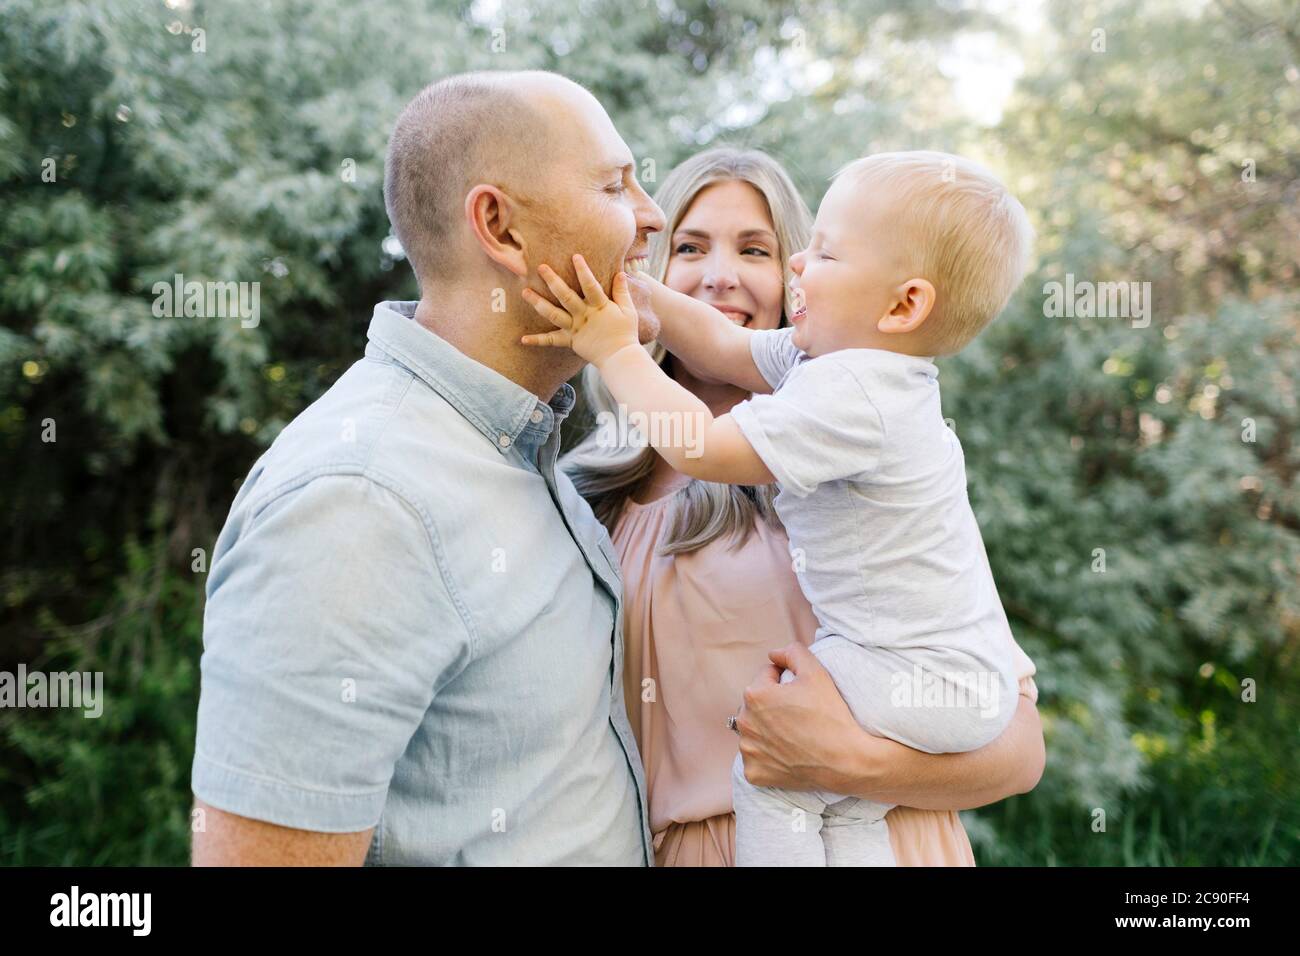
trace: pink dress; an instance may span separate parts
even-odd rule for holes
[[[644,505],[628,500],[611,536],[620,560],[625,590],[625,693],[629,717],[645,768],[657,866],[734,866],[734,819],[729,771],[738,749],[738,738],[724,723],[738,709],[745,688],[768,661],[767,652],[797,639],[809,644],[818,625],[791,569],[788,541],[784,533],[759,520],[745,544],[732,551],[728,539],[719,539],[693,552],[668,557],[653,554],[671,512],[672,493]],[[900,866],[975,866],[969,840],[955,812],[897,807],[887,815],[893,849]],[[1036,701],[1032,662],[1021,652],[1021,693]]]

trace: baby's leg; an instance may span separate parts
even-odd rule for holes
[[[828,806],[824,814],[821,836],[826,858],[826,865],[832,867],[863,866],[891,867],[898,865],[890,842],[888,829],[882,810],[884,805],[855,798],[850,798]]]
[[[738,754],[733,764],[733,802],[736,815],[736,865],[741,866],[895,866],[884,817],[892,806],[824,791],[800,791],[752,786],[744,776],[742,759]],[[855,664],[856,655],[831,654],[822,662],[832,673]],[[786,671],[781,682],[788,682],[794,675]],[[825,641],[814,644],[814,649],[825,645]]]
[[[904,653],[879,647],[863,647],[836,635],[818,640],[810,648],[830,674],[856,721],[867,731],[928,753],[961,752],[983,746],[1004,730],[1016,706],[1017,693],[1009,678],[992,670],[980,671],[957,653],[917,650]],[[743,763],[738,755],[733,766],[733,797],[737,821],[736,863],[741,866],[783,865],[896,866],[884,817],[893,806],[824,791],[806,792],[754,787],[743,777]],[[794,677],[788,670],[782,676],[783,684]]]
[[[960,653],[937,649],[913,649],[905,651],[876,647],[863,647],[837,635],[817,640],[810,648],[832,677],[858,723],[869,732],[926,753],[954,753],[975,750],[996,738],[1007,727],[1017,707],[1018,689],[1011,677]]]
[[[827,804],[822,821],[821,836],[827,866],[897,866],[890,842],[885,815],[894,805],[819,790],[815,795]],[[858,722],[871,732],[879,734],[882,730],[865,725],[863,717],[867,709],[863,700],[873,698],[883,690],[878,685],[883,675],[875,669],[879,662],[860,647],[839,637],[830,637],[815,642],[811,649],[829,672]],[[788,670],[782,676],[783,684],[794,677]]]
[[[826,866],[826,855],[821,836],[825,804],[813,793],[754,786],[744,776],[742,758],[738,753],[732,767],[732,790],[736,821],[736,840],[735,861],[737,866]]]

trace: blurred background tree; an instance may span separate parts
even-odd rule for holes
[[[1010,309],[969,351],[941,363],[946,409],[966,449],[972,496],[1013,628],[1036,664],[1050,759],[1036,792],[965,816],[981,863],[1294,864],[1300,857],[1300,786],[1293,752],[1299,727],[1300,523],[1296,405],[1300,212],[1300,14],[1283,0],[1200,3],[942,2],[691,0],[390,3],[115,0],[94,3],[0,0],[0,443],[6,533],[0,563],[0,669],[104,671],[107,701],[98,721],[68,710],[0,710],[0,861],[20,863],[185,863],[205,562],[241,478],[281,428],[359,356],[373,302],[416,295],[382,209],[382,166],[388,131],[405,101],[433,78],[467,69],[553,68],[587,85],[605,105],[637,157],[649,190],[681,159],[718,141],[765,147],[787,165],[813,209],[837,167],[870,150],[926,147],[968,152],[999,170],[1022,198],[1039,228],[1038,263]],[[187,280],[259,281],[262,322],[154,316],[152,286],[180,272]],[[1152,283],[1153,321],[1046,317],[1044,283],[1075,279]]]

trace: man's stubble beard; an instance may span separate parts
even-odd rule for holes
[[[583,234],[559,230],[553,224],[562,220],[559,210],[552,210],[535,222],[538,240],[536,259],[529,263],[529,273],[526,283],[554,304],[555,297],[537,275],[537,266],[544,263],[551,267],[575,293],[585,298],[572,258],[575,253],[582,255],[607,295],[611,294],[613,277],[623,269],[623,249],[607,252],[594,251],[583,240]],[[577,373],[588,363],[569,348],[545,348],[535,350],[544,353],[536,367],[552,370],[566,381]],[[521,316],[521,334],[554,332],[557,327],[525,303],[526,312]]]
[[[538,224],[541,237],[540,256],[531,266],[534,275],[538,264],[545,262],[579,295],[583,295],[573,262],[573,254],[581,254],[607,296],[612,292],[612,282],[616,274],[623,270],[625,250],[635,243],[635,235],[626,248],[608,249],[593,249],[586,232],[574,232],[558,230],[551,224],[560,220],[560,212],[556,212],[544,222]],[[552,297],[543,284],[543,291],[548,298]]]

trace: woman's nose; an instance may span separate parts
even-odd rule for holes
[[[726,292],[736,288],[739,284],[735,269],[728,263],[714,259],[709,262],[704,275],[703,286],[711,292]]]

